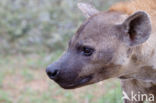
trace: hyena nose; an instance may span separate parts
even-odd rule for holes
[[[50,67],[52,66],[48,66],[46,69],[46,72],[50,79],[56,80],[57,79],[59,74],[59,70],[58,69],[54,69]]]

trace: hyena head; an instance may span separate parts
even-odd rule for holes
[[[50,79],[52,79],[56,82],[62,87],[66,89],[71,89],[98,82],[102,80],[114,77],[119,77],[124,73],[124,69],[125,65],[128,65],[134,47],[141,45],[148,39],[151,31],[151,26],[150,21],[148,16],[145,12],[139,11],[130,16],[117,12],[110,11],[104,12],[99,12],[94,8],[87,4],[79,4],[80,9],[82,10],[86,17],[88,17],[86,21],[82,24],[73,37],[69,43],[68,48],[61,58],[57,61],[47,67],[46,71]]]

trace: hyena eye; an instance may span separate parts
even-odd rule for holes
[[[91,56],[93,53],[94,51],[95,50],[89,47],[84,46],[84,47],[81,48],[81,54],[85,56]]]

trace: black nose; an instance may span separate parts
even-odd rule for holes
[[[56,80],[57,79],[59,74],[59,70],[57,69],[52,69],[51,65],[50,67],[49,65],[46,69],[46,72],[50,79],[52,79]]]

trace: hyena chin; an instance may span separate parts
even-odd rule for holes
[[[126,93],[130,90],[143,93],[148,91],[142,88],[152,88],[147,92],[155,91],[151,93],[156,93],[156,65],[154,64],[156,61],[156,56],[155,51],[156,45],[156,41],[153,40],[156,36],[152,30],[153,24],[151,23],[151,19],[148,12],[144,11],[136,11],[130,14],[125,12],[120,12],[120,10],[115,11],[114,8],[118,6],[116,6],[108,11],[102,12],[99,11],[90,5],[83,3],[79,3],[78,6],[83,13],[87,19],[79,28],[75,34],[69,42],[68,48],[61,58],[57,61],[47,67],[46,71],[50,79],[51,79],[58,83],[62,87],[66,89],[71,89],[95,83],[109,78],[118,77],[123,81],[123,88]],[[127,89],[126,85],[124,84],[128,84],[131,89]],[[148,0],[151,1],[155,0]],[[139,9],[142,10],[142,8]]]

